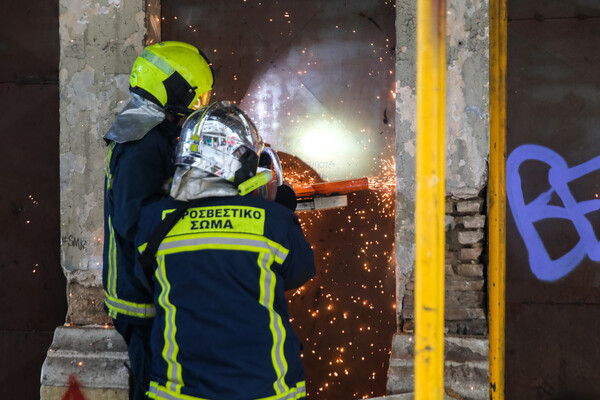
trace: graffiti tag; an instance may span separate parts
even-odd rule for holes
[[[531,269],[537,278],[547,281],[554,281],[563,277],[575,269],[587,255],[594,262],[600,262],[600,243],[597,239],[592,225],[586,214],[600,209],[600,199],[587,200],[578,202],[574,197],[569,187],[569,183],[590,173],[600,169],[600,156],[573,167],[569,167],[563,158],[555,152],[545,147],[537,145],[522,145],[513,151],[508,158],[506,166],[507,184],[507,198],[520,234],[526,244]],[[556,260],[551,259],[534,224],[539,221],[552,218],[570,220],[579,235],[579,240],[575,246]],[[550,189],[526,204],[524,198],[521,177],[518,168],[527,160],[536,160],[547,164],[550,168],[548,174]],[[552,196],[559,196],[563,206],[550,204]]]
[[[73,236],[75,235],[70,235],[66,236],[66,235],[62,237],[62,244],[71,247],[75,247],[79,249],[80,250],[85,250],[87,243],[86,239],[81,238]]]

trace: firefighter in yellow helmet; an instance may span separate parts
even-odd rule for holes
[[[173,156],[183,120],[196,109],[208,103],[213,85],[214,77],[208,59],[195,47],[184,42],[168,41],[146,47],[134,62],[130,78],[131,100],[118,115],[104,138],[109,146],[106,167],[104,207],[104,224],[103,283],[105,294],[105,310],[113,320],[115,328],[124,338],[128,346],[132,376],[134,383],[132,389],[135,400],[145,399],[145,393],[148,389],[150,362],[150,350],[149,343],[152,321],[155,311],[151,294],[146,297],[144,289],[134,277],[134,240],[142,206],[168,195],[174,171]]]

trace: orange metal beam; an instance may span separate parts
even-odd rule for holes
[[[317,195],[334,195],[350,193],[360,190],[365,190],[369,188],[368,183],[368,178],[359,178],[361,179],[356,179],[340,181],[317,183],[308,185],[294,186],[297,198],[311,197]]]

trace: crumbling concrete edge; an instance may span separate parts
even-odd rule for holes
[[[64,325],[58,327],[55,331],[53,341],[41,370],[41,376],[42,394],[45,387],[68,387],[70,375],[75,376],[81,387],[86,388],[119,389],[128,390],[129,384],[129,362],[126,345],[121,336],[112,327],[96,326],[82,326],[76,327]]]
[[[447,335],[444,339],[444,385],[448,392],[456,395],[465,400],[485,400],[489,398],[489,363],[488,359],[489,341],[486,336],[451,336]],[[388,373],[387,394],[409,394],[414,392],[414,372],[415,338],[410,334],[399,333],[394,336]]]

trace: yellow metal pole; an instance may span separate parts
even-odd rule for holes
[[[506,179],[505,172],[506,150],[506,76],[507,54],[507,0],[490,0],[490,165],[489,188],[489,322],[490,329],[489,338],[489,346],[490,400],[504,400],[505,360],[505,277],[506,265],[505,261],[506,239],[505,225],[506,213]]]
[[[416,173],[416,228],[415,323],[415,400],[432,400],[443,399],[444,391],[444,267],[445,249],[444,226],[445,198],[445,85],[446,63],[446,0],[417,0],[417,150]]]

